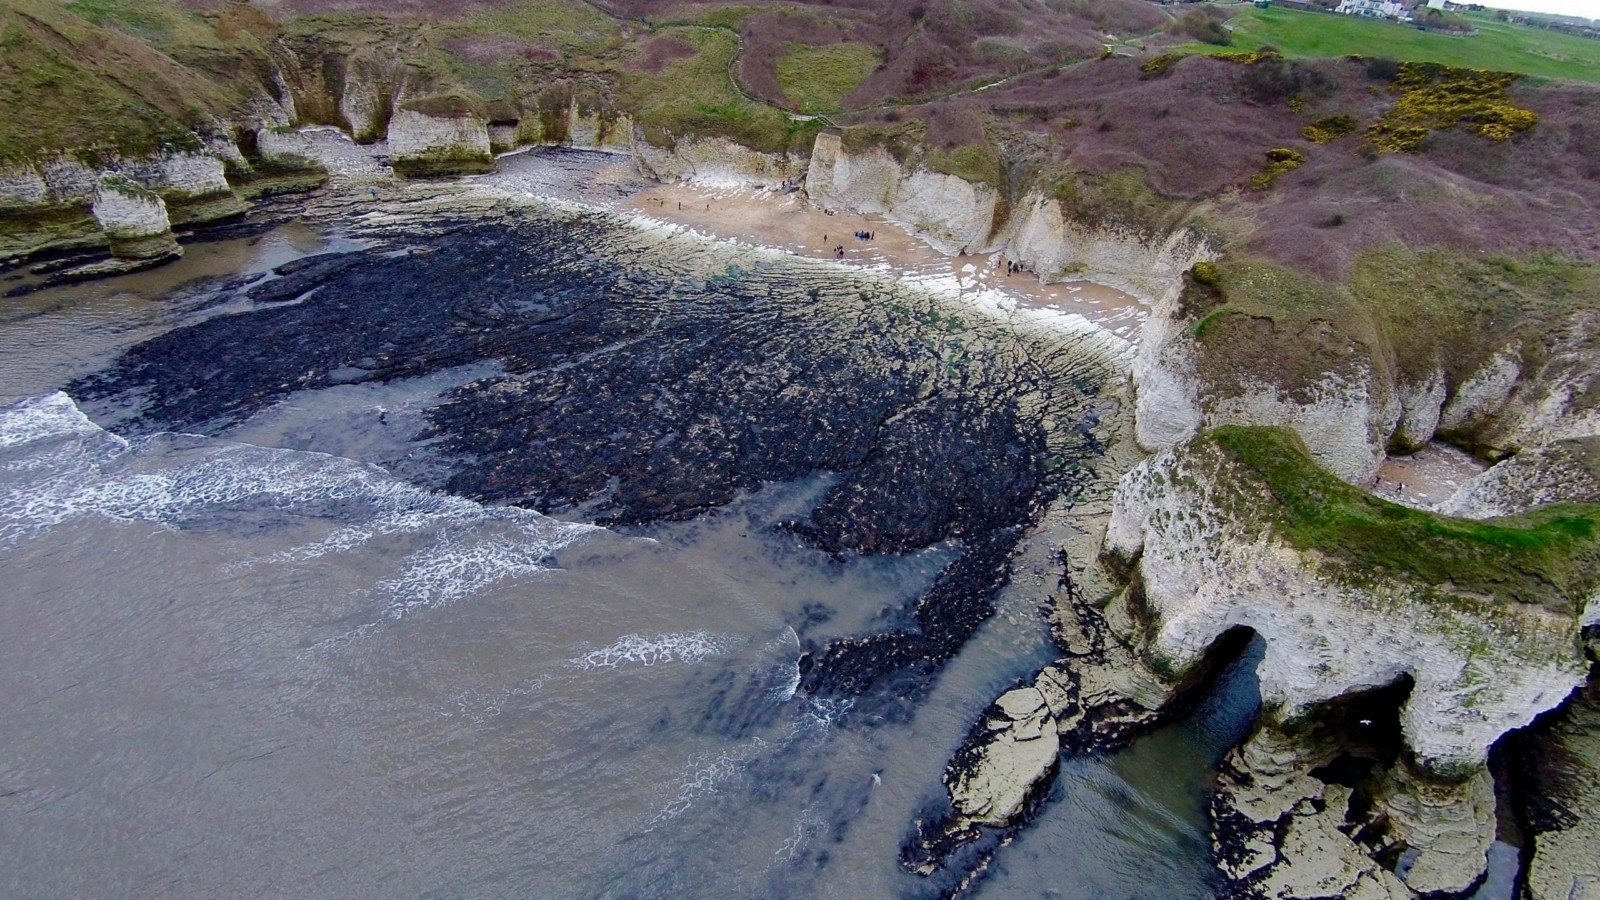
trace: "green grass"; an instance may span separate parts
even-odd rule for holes
[[[1382,574],[1455,593],[1541,605],[1570,616],[1576,613],[1596,584],[1600,550],[1600,506],[1567,504],[1545,507],[1523,516],[1478,521],[1443,517],[1391,503],[1341,481],[1313,463],[1297,435],[1285,428],[1226,426],[1210,432],[1212,442],[1266,488],[1268,502],[1248,513],[1265,518],[1278,536],[1292,546],[1342,563],[1344,570],[1357,579]],[[1237,491],[1250,492],[1249,485],[1236,485]]]
[[[1550,340],[1567,332],[1573,316],[1600,312],[1600,264],[1578,262],[1549,253],[1517,258],[1488,257],[1440,248],[1417,249],[1395,244],[1358,254],[1348,283],[1334,283],[1264,263],[1236,259],[1218,265],[1219,283],[1213,291],[1191,284],[1184,294],[1184,315],[1205,324],[1195,332],[1202,344],[1201,373],[1219,387],[1263,378],[1302,399],[1326,373],[1357,363],[1392,372],[1406,384],[1420,384],[1435,370],[1442,370],[1449,384],[1462,384],[1503,347],[1516,347],[1526,372],[1544,365]],[[1600,336],[1586,338],[1583,350],[1600,353]],[[1580,408],[1600,402],[1600,398],[1579,396]],[[1471,435],[1446,435],[1469,446]],[[1219,309],[1235,315],[1213,315]]]
[[[1478,34],[1455,36],[1425,32],[1408,26],[1341,15],[1276,8],[1249,9],[1234,17],[1234,43],[1232,49],[1196,44],[1184,48],[1199,53],[1212,53],[1227,49],[1253,50],[1269,44],[1289,57],[1339,57],[1351,55],[1432,62],[1459,67],[1511,72],[1547,78],[1600,82],[1600,41],[1546,30],[1477,20]]]
[[[444,24],[441,30],[450,37],[507,37],[560,50],[565,58],[578,58],[600,56],[618,50],[623,42],[622,34],[616,22],[596,9],[577,0],[517,0],[503,5],[490,5],[473,9],[466,17]]]
[[[686,136],[722,136],[763,152],[805,148],[821,125],[815,122],[791,122],[780,110],[747,100],[734,89],[728,71],[736,51],[736,35],[724,30],[700,27],[674,27],[660,31],[695,49],[695,55],[670,61],[659,74],[626,70],[622,75],[621,105],[634,112],[647,140],[661,147]]]
[[[204,24],[159,2],[139,5],[106,2],[87,10],[108,24],[103,26],[71,13],[66,5],[44,0],[0,0],[0,139],[0,160],[24,160],[66,149],[106,147],[130,153],[146,153],[165,145],[183,144],[189,129],[212,115],[224,115],[243,106],[245,90],[236,83],[220,82],[208,73],[195,71],[160,53],[122,30],[135,27],[112,15],[134,9],[147,13],[149,28],[170,28],[172,33],[195,41],[195,50],[242,59],[244,51],[224,45]]]
[[[856,88],[881,62],[880,48],[861,43],[845,42],[824,46],[790,45],[776,63],[777,78],[785,96],[801,110],[807,112],[832,112],[840,109],[843,98]]]

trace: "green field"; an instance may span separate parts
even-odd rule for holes
[[[1407,26],[1349,16],[1278,8],[1250,9],[1234,17],[1234,47],[1221,48],[1198,44],[1188,48],[1200,53],[1231,49],[1253,50],[1268,44],[1290,57],[1335,57],[1352,55],[1435,62],[1454,66],[1512,72],[1548,78],[1600,82],[1600,41],[1534,28],[1477,20],[1478,34],[1455,36],[1426,32]]]
[[[844,97],[857,87],[877,66],[882,59],[877,47],[858,43],[840,43],[826,46],[808,46],[792,44],[777,61],[776,74],[785,96],[802,110],[808,112],[833,112],[838,110]]]

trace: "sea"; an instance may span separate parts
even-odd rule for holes
[[[1045,505],[1095,487],[1096,445],[1076,423],[1094,403],[1093,333],[1006,320],[873,274],[670,230],[570,198],[529,193],[515,204],[488,204],[490,220],[449,217],[450,200],[287,218],[226,239],[192,243],[181,262],[121,279],[36,290],[0,304],[0,896],[13,897],[993,897],[1199,898],[1217,893],[1205,817],[1205,788],[1219,758],[1248,731],[1257,706],[1253,647],[1194,709],[1116,754],[1066,759],[1037,817],[984,857],[924,878],[899,862],[917,821],[943,808],[943,767],[992,699],[1058,656],[1042,613],[1057,574],[1004,566],[996,588],[962,588],[981,612],[967,630],[856,691],[805,680],[832,647],[876,634],[926,635],[915,609],[986,541],[1020,541]],[[325,259],[356,260],[295,296],[250,293]],[[582,176],[583,158],[547,161]]]

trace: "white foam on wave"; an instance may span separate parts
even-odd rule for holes
[[[802,679],[799,663],[799,656],[780,665],[777,671],[778,681],[768,694],[768,700],[779,703],[787,702],[795,696]],[[797,633],[792,626],[786,626],[783,634],[764,645],[763,650],[770,652],[801,646]]]
[[[90,421],[65,392],[57,392],[53,394],[25,399],[0,411],[0,449],[67,436],[84,436],[105,432]],[[126,442],[116,438],[124,447]]]
[[[656,827],[681,816],[695,806],[697,801],[720,792],[727,784],[739,778],[747,766],[770,745],[759,737],[717,753],[699,753],[690,758],[679,778],[676,792],[643,829],[646,834]]]
[[[772,860],[768,866],[768,872],[778,866],[796,864],[803,859],[808,846],[815,838],[825,833],[830,824],[817,812],[817,804],[813,802],[804,809],[796,820],[792,832],[772,854]]]
[[[439,531],[427,545],[403,557],[398,573],[371,586],[387,602],[378,619],[333,640],[341,643],[416,609],[441,606],[507,579],[549,570],[551,555],[599,527],[562,522],[516,507],[492,507],[406,484],[379,467],[321,453],[268,448],[197,436],[159,434],[129,442],[94,425],[65,393],[56,393],[0,408],[0,448],[7,477],[0,486],[0,545],[34,536],[78,517],[99,516],[175,528],[193,517],[224,509],[286,513],[308,519],[342,521],[328,537],[250,562],[294,562],[353,549],[376,538],[397,533]]]
[[[520,685],[489,692],[475,691],[463,691],[450,698],[451,706],[440,710],[440,718],[460,718],[474,725],[482,725],[502,714],[506,708],[518,702],[520,698],[537,694],[542,690],[550,677],[546,675],[540,675],[530,679]]]
[[[698,663],[709,657],[724,655],[737,647],[742,641],[735,635],[713,634],[703,630],[653,635],[631,634],[623,636],[610,646],[591,651],[568,661],[569,666],[581,669],[616,668],[626,665],[652,666],[673,662]]]

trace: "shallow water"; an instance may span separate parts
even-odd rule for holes
[[[604,497],[538,512],[444,491],[449,484],[502,485],[469,446],[439,410],[575,371],[618,391],[608,368],[634,357],[606,343],[594,352],[529,360],[497,346],[384,378],[257,384],[238,368],[286,316],[217,285],[310,254],[371,246],[383,236],[298,223],[249,240],[194,246],[182,264],[128,279],[31,295],[5,310],[0,339],[0,521],[0,632],[11,638],[0,665],[0,887],[4,896],[243,895],[346,896],[918,896],[947,890],[962,873],[921,880],[896,862],[915,818],[941,803],[943,765],[989,701],[1055,655],[1035,609],[1045,593],[1019,574],[948,658],[891,667],[860,693],[801,684],[800,660],[862,635],[918,632],[908,609],[979,543],[976,531],[936,534],[901,551],[827,550],[789,526],[844,496],[871,499],[874,482],[814,465],[782,478],[728,478],[729,494],[702,508],[604,529],[588,523],[627,506],[629,469]],[[1238,664],[1193,721],[1169,727],[1113,758],[1069,761],[1043,815],[974,886],[978,896],[1207,896],[1213,889],[1200,804],[1207,770],[1254,710],[1249,664]],[[719,290],[738,309],[793,311],[780,286],[826,284],[829,298],[781,328],[826,337],[841,308],[887,286],[849,273],[765,258],[736,272],[706,248],[726,281],[705,280],[679,237],[623,232],[633,276],[676,271],[672,303],[698,308]],[[840,344],[837,366],[889,347],[952,396],[1002,384],[1024,419],[1040,383],[1087,386],[1083,372],[1010,368],[1004,322],[932,340],[911,296],[893,295],[908,313],[881,326],[904,342]],[[908,468],[883,475],[906,497],[942,496],[919,448],[880,440],[874,453],[905,453]],[[141,370],[122,351],[162,335],[199,353],[181,369],[167,356]],[[541,452],[568,454],[578,416],[599,417],[591,403],[547,424]],[[642,342],[696,332],[664,311],[636,322]],[[590,304],[638,303],[615,281],[594,280]],[[976,429],[964,464],[991,471],[1001,463]],[[1093,447],[1053,433],[1045,444],[1092,467]],[[647,422],[604,418],[609,444],[626,444]],[[771,336],[730,326],[718,348]],[[1052,388],[1057,418],[1086,399]],[[185,396],[155,394],[178,377],[193,379]],[[692,457],[659,457],[709,480]],[[93,402],[56,391],[98,384]],[[1045,478],[1039,491],[1089,489]],[[795,391],[824,374],[790,376]],[[692,368],[674,386],[692,394]]]

